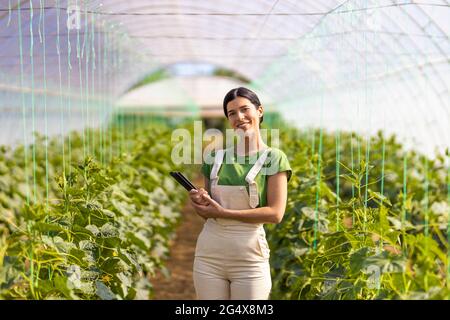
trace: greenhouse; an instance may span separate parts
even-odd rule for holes
[[[450,296],[449,233],[450,217],[450,2],[446,0],[284,0],[216,1],[0,0],[0,300],[213,300],[246,299],[273,300],[448,300]],[[173,172],[180,172],[194,185],[186,188],[174,178]],[[239,262],[239,276],[231,272]]]

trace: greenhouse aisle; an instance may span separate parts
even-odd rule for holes
[[[203,219],[196,214],[190,203],[188,199],[182,211],[182,221],[176,232],[176,237],[170,249],[170,256],[166,264],[167,269],[170,271],[171,277],[167,278],[158,270],[157,276],[151,280],[154,287],[154,300],[192,300],[196,298],[192,277],[192,269],[194,258],[194,254],[197,237],[201,230],[203,225]],[[203,184],[201,177],[193,181],[198,186]]]

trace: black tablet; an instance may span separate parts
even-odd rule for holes
[[[174,171],[170,172],[170,175],[179,183],[188,191],[194,189],[198,190],[197,189],[181,172],[177,172]]]

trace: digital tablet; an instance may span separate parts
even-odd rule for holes
[[[174,171],[170,172],[170,175],[179,183],[188,191],[192,190],[193,189],[197,190],[197,188],[180,172],[179,172]]]

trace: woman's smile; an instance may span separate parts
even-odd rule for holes
[[[243,122],[238,124],[237,123],[237,128],[239,129],[246,130],[251,127],[251,122]]]
[[[236,130],[241,130],[245,132],[249,132],[253,129],[257,130],[259,127],[259,119],[262,114],[262,107],[257,107],[253,104],[248,99],[241,97],[237,97],[228,103],[227,108],[227,112],[228,118],[232,127]]]

